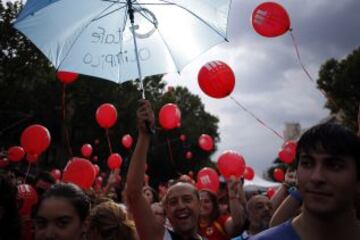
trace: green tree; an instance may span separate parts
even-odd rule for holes
[[[317,80],[318,88],[324,92],[327,98],[326,107],[334,114],[339,114],[342,116],[343,124],[354,130],[357,130],[357,114],[360,101],[360,48],[356,49],[344,59],[341,60],[331,59],[325,62],[321,67],[319,74],[319,79]]]

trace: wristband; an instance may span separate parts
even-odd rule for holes
[[[288,192],[290,196],[296,200],[301,204],[302,204],[303,200],[303,199],[296,187],[292,187],[288,189]]]

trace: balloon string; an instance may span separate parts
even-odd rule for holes
[[[167,143],[168,147],[169,155],[170,160],[174,167],[175,165],[173,158],[171,146],[170,142],[168,137],[165,139],[167,139]]]
[[[33,115],[29,115],[25,117],[24,118],[19,120],[12,124],[0,130],[0,135],[4,132],[20,124],[28,119],[33,117]]]
[[[289,30],[292,40],[292,42],[293,42],[297,57],[298,60],[303,70],[307,76],[310,81],[315,82],[313,78],[312,78],[310,74],[307,70],[301,58],[297,42],[296,41],[295,37],[292,31],[292,29]]]
[[[31,167],[31,163],[28,163],[28,167],[25,175],[23,181],[25,185],[26,183],[26,181],[28,176],[30,172]]]
[[[109,135],[109,130],[107,129],[105,129],[106,137],[109,149],[110,153],[111,155],[112,153],[112,147]]]
[[[297,43],[292,29],[289,30],[292,41],[294,45],[297,57],[298,60],[302,68],[306,74],[310,81],[315,82],[314,80],[309,73],[305,67],[301,59],[299,50],[298,45]],[[337,106],[337,105],[332,98],[327,96],[326,92],[322,89],[319,89],[323,96],[330,101],[333,105]]]
[[[268,126],[265,122],[260,119],[254,114],[251,112],[238,101],[233,97],[231,96],[229,97],[241,108],[250,115],[257,121],[266,128],[271,131],[277,136],[281,139],[284,140],[283,136],[277,132],[277,131]]]
[[[64,129],[65,139],[65,144],[68,150],[70,157],[74,156],[73,155],[70,142],[69,134],[68,129],[66,125],[66,84],[62,84],[62,117]]]

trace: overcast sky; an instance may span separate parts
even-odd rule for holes
[[[221,152],[225,150],[233,150],[243,154],[248,165],[252,166],[259,175],[270,166],[282,144],[282,140],[261,125],[234,103],[230,98],[220,99],[214,99],[207,96],[200,90],[197,81],[197,74],[202,65],[209,61],[220,60],[230,65],[236,76],[236,86],[232,96],[275,130],[282,133],[286,122],[299,122],[303,128],[308,128],[328,116],[329,111],[324,108],[325,99],[313,83],[306,77],[297,60],[289,32],[277,38],[266,38],[259,35],[251,28],[250,17],[254,8],[264,1],[254,0],[233,0],[229,25],[229,42],[218,45],[202,55],[186,67],[180,75],[174,74],[165,75],[164,79],[172,86],[180,85],[188,87],[194,94],[198,94],[205,104],[206,110],[220,119],[219,128],[221,140],[218,145],[218,151],[211,157],[215,161]],[[320,66],[327,60],[331,58],[340,59],[348,55],[351,51],[360,46],[360,0],[352,0],[331,1],[326,0],[276,0],[287,9],[292,23],[293,32],[297,41],[303,61],[313,78],[317,79]]]
[[[289,32],[277,38],[266,38],[259,35],[251,28],[250,17],[254,8],[265,1],[251,0],[233,0],[229,25],[229,43],[223,43],[211,49],[189,65],[182,71],[180,77],[176,74],[168,74],[163,78],[171,85],[181,85],[186,86],[194,93],[199,95],[205,104],[206,110],[220,118],[219,129],[221,141],[218,145],[218,150],[213,156],[214,162],[223,150],[235,150],[243,155],[248,165],[252,166],[259,175],[270,166],[282,144],[282,140],[273,133],[261,125],[239,107],[229,98],[219,100],[208,97],[200,89],[197,82],[197,74],[202,65],[209,61],[220,60],[231,66],[236,76],[236,86],[232,96],[275,130],[282,133],[286,122],[299,122],[303,128],[308,128],[328,116],[329,111],[324,108],[325,99],[313,83],[307,77],[297,61],[295,50]],[[332,58],[340,59],[347,56],[354,49],[360,46],[360,1],[356,0],[331,1],[325,0],[285,0],[276,2],[287,8],[291,21],[291,26],[299,47],[302,59],[313,78],[317,80],[320,67],[326,60]]]

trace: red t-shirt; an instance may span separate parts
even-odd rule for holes
[[[225,229],[225,223],[228,219],[231,216],[221,216],[213,222],[212,223],[210,226],[208,225],[205,226],[201,224],[199,226],[199,234],[209,240],[228,240],[231,238],[226,234]]]

